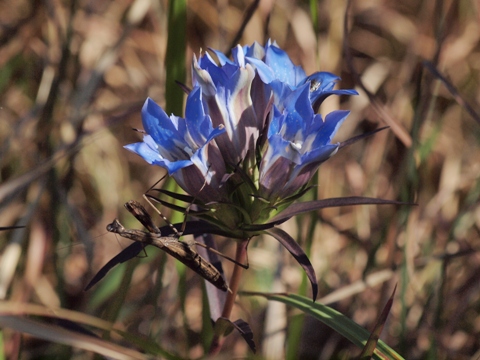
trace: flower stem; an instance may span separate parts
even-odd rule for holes
[[[247,252],[248,239],[243,241],[237,243],[237,245],[235,258],[236,262],[231,279],[229,285],[231,292],[228,292],[222,313],[221,317],[226,319],[230,319],[231,314],[238,290],[241,278],[243,272],[243,268],[236,263],[244,264]],[[223,335],[219,334],[215,334],[210,347],[209,355],[214,355],[218,354],[223,344],[224,340]]]

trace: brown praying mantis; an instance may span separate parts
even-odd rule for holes
[[[153,245],[175,258],[194,271],[206,280],[222,291],[230,291],[228,286],[219,270],[208,261],[198,254],[192,245],[199,245],[233,262],[237,263],[235,260],[209,247],[204,244],[193,241],[189,242],[179,240],[183,232],[184,228],[179,232],[151,202],[145,193],[143,197],[168,224],[172,229],[174,233],[168,236],[162,235],[160,230],[154,223],[152,219],[144,207],[136,201],[131,200],[125,204],[126,208],[149,232],[133,229],[126,229],[116,218],[112,223],[107,225],[107,231],[117,234],[125,238],[147,245]],[[248,269],[248,265],[238,264],[243,267]]]

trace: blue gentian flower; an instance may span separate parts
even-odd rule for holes
[[[186,192],[206,201],[212,198],[221,199],[225,197],[225,189],[222,185],[222,179],[226,172],[225,165],[217,145],[212,140],[225,132],[223,125],[213,129],[210,117],[206,115],[203,108],[201,88],[195,87],[187,97],[185,119],[173,115],[169,117],[152,99],[148,98],[142,109],[142,121],[146,134],[141,142],[128,145],[125,148],[143,157],[149,164],[163,166],[168,172]]]
[[[193,85],[202,88],[205,113],[210,115],[214,126],[224,125],[225,135],[217,138],[216,142],[222,153],[226,164],[233,168],[248,157],[252,161],[254,157],[255,144],[264,125],[265,117],[264,105],[258,102],[254,105],[251,94],[255,72],[252,66],[246,63],[240,46],[235,63],[230,62],[217,65],[208,53],[201,57],[199,61],[194,57],[192,72]]]
[[[311,179],[320,165],[338,150],[339,145],[330,142],[341,124],[348,115],[348,111],[334,111],[324,118],[316,113],[321,103],[330,95],[353,95],[358,93],[354,90],[335,90],[334,87],[339,78],[331,73],[319,72],[307,76],[301,66],[295,66],[286,53],[274,42],[269,41],[265,47],[255,43],[250,46],[238,46],[232,50],[232,60],[216,50],[217,62],[207,53],[193,59],[192,68],[193,89],[188,95],[185,119],[174,116],[169,117],[150,98],[146,103],[142,112],[146,135],[142,143],[130,144],[127,148],[143,157],[147,162],[164,167],[186,192],[216,211],[213,216],[231,230],[240,223],[251,224],[267,221],[277,203],[293,200]]]
[[[289,94],[293,90],[307,83],[310,83],[310,99],[314,112],[317,112],[322,102],[330,95],[358,95],[358,92],[352,89],[345,89],[335,90],[334,86],[341,78],[329,72],[317,72],[309,76],[307,76],[301,66],[295,66],[286,52],[279,48],[276,42],[269,40],[264,48],[256,42],[251,46],[237,47],[232,50],[233,62],[217,51],[214,51],[218,58],[221,64],[239,65],[240,61],[248,63],[255,67],[263,83],[270,85],[274,95],[274,104],[281,110],[283,101]]]
[[[259,182],[260,188],[260,194],[263,198],[274,200],[285,198],[291,196],[309,182],[321,163],[326,160],[337,151],[339,144],[331,144],[332,139],[338,129],[349,113],[348,111],[335,111],[327,115],[324,122],[320,114],[315,115],[310,104],[310,84],[305,84],[292,92],[283,102],[283,111],[274,106],[268,131],[267,149],[261,161]]]

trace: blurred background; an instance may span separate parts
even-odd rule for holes
[[[330,97],[321,108],[322,115],[339,108],[352,111],[335,139],[341,141],[386,125],[390,128],[342,150],[320,167],[315,190],[305,195],[304,200],[346,196],[366,196],[417,203],[417,206],[365,206],[328,209],[291,220],[283,226],[307,251],[318,275],[320,301],[337,309],[371,331],[380,312],[397,284],[393,307],[381,338],[407,359],[480,359],[480,128],[480,9],[475,0],[423,1],[355,0],[348,9],[345,34],[346,1],[260,1],[238,42],[243,45],[274,39],[307,74],[326,70],[343,77],[337,88],[357,88],[359,97]],[[115,267],[105,278],[86,293],[84,288],[97,271],[131,242],[106,232],[105,227],[117,216],[128,228],[141,228],[122,206],[127,200],[142,200],[142,196],[165,172],[121,148],[142,138],[133,128],[142,128],[140,110],[148,95],[164,107],[171,92],[165,90],[170,77],[165,64],[172,61],[186,71],[186,79],[177,79],[189,86],[192,55],[210,48],[228,52],[252,1],[202,0],[187,2],[186,21],[168,25],[168,1],[139,0],[95,1],[0,1],[0,226],[26,225],[24,229],[0,232],[0,304],[29,304],[73,310],[114,323],[119,328],[184,359],[202,356],[211,336],[202,279],[156,249],[146,249],[146,254]],[[240,295],[233,319],[240,317],[250,323],[258,349],[256,359],[343,359],[357,356],[360,350],[319,322],[287,307],[256,297]],[[271,238],[255,238],[249,247],[250,270],[246,271],[241,289],[268,292],[286,291],[311,296],[302,271],[294,259]],[[0,330],[0,358],[94,358],[93,353],[5,328]],[[223,352],[227,358],[254,358],[239,334],[230,335]],[[167,58],[167,43],[174,44],[177,34],[181,58]],[[235,245],[231,240],[218,238],[220,250],[232,257]],[[114,335],[112,340],[127,348],[146,351],[145,347]],[[184,216],[164,210],[167,218],[180,223]],[[183,116],[179,106],[169,102],[166,110]],[[233,266],[224,260],[227,279]]]

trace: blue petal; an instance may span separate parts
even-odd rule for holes
[[[311,150],[313,151],[308,152],[302,156],[302,161],[301,159],[302,166],[304,166],[311,163],[316,162],[320,163],[326,160],[338,149],[339,145],[337,144],[332,144],[328,145],[322,146],[321,147]]]
[[[146,142],[141,142],[137,143],[129,144],[123,147],[126,148],[126,149],[141,156],[142,158],[150,164],[152,164],[160,159],[158,152],[156,149],[157,148],[153,148]],[[149,135],[144,136],[144,141],[145,141],[145,138],[149,137]]]
[[[351,112],[342,110],[338,110],[330,113],[326,116],[325,121],[319,132],[318,132],[315,140],[312,145],[312,149],[314,149],[324,145],[330,143],[333,138],[343,122],[349,114]]]
[[[226,63],[219,67],[207,52],[199,59],[198,63],[201,69],[206,70],[210,76],[214,84],[223,84],[238,70],[239,66],[233,62],[230,61]]]
[[[200,68],[207,71],[211,78],[213,83],[216,87],[220,84],[224,84],[229,81],[231,81],[230,78],[234,76],[237,72],[239,70],[240,66],[231,61],[226,62],[220,67],[215,63],[207,52],[199,61]],[[223,61],[227,57],[224,57]]]
[[[311,87],[311,92],[313,93],[319,91],[325,92],[326,91],[332,90],[336,82],[340,80],[341,78],[334,74],[327,72],[317,72],[310,75],[303,81],[304,84],[310,81]]]
[[[162,108],[155,103],[151,98],[148,97],[142,109],[142,120],[145,131],[153,138],[157,144],[162,144],[162,147],[167,148],[172,148],[176,145],[174,140],[179,138],[177,129],[174,125],[171,118],[169,118]]]
[[[266,49],[265,62],[267,65],[271,67],[274,72],[277,79],[290,85],[291,86],[296,86],[305,79],[306,75],[303,69],[299,66],[295,66],[289,57],[287,53],[276,46],[272,45]]]
[[[321,104],[322,104],[325,99],[332,95],[358,95],[358,92],[352,89],[347,89],[343,90],[332,90],[327,92],[314,94],[314,96],[311,95],[312,109],[313,107],[314,112],[318,112],[319,109]],[[313,97],[316,96],[315,100]]]
[[[272,151],[272,155],[268,162],[272,163],[279,157],[283,157],[296,164],[301,164],[301,155],[296,148],[293,147],[291,142],[285,139],[279,135],[274,135],[268,139],[269,145]]]
[[[211,140],[220,135],[226,132],[226,129],[222,126],[218,126],[220,127],[215,128],[210,134],[207,138],[206,140],[206,144],[210,142]]]
[[[265,48],[257,42],[256,41],[250,46],[244,46],[244,49],[245,57],[255,58],[256,59],[263,60],[265,56]]]
[[[185,167],[189,166],[193,163],[190,159],[177,161],[172,162],[168,160],[161,157],[160,155],[152,146],[154,143],[153,139],[148,135],[146,135],[143,142],[130,144],[123,147],[128,150],[139,155],[146,161],[150,164],[160,166],[166,168],[170,175],[174,173],[178,170]]]
[[[187,99],[186,110],[186,115],[187,133],[195,142],[195,147],[200,147],[204,146],[214,138],[220,135],[226,131],[224,127],[213,128],[211,120],[209,116],[205,115],[204,106],[202,99],[201,87],[195,87],[190,93]]]
[[[235,62],[239,67],[244,68],[245,66],[245,56],[243,48],[239,45],[236,46],[236,47],[232,49],[232,56]]]
[[[338,90],[333,90],[336,83],[341,78],[329,72],[317,72],[305,78],[304,83],[310,83],[310,98],[314,112],[317,112],[321,104],[328,96],[333,95],[358,95],[358,92],[352,89]]]
[[[197,146],[202,146],[206,138],[213,128],[210,121],[204,121],[209,119],[209,117],[205,115],[204,108],[202,101],[202,94],[200,86],[196,86],[189,94],[186,103],[186,107],[185,114],[186,120],[187,132],[192,138]]]
[[[157,127],[159,123],[166,124],[171,121],[161,107],[156,104],[151,98],[147,98],[142,108],[142,122],[146,131],[148,127],[148,133],[156,140],[161,140],[161,135],[156,132]]]
[[[176,172],[181,169],[189,166],[193,164],[192,160],[188,159],[189,160],[180,160],[172,162],[166,159],[165,159],[154,162],[156,163],[153,164],[156,165],[166,168],[170,176]]]
[[[247,57],[246,59],[248,63],[254,65],[261,79],[265,84],[269,84],[275,80],[276,80],[275,74],[273,70],[262,61],[258,59],[251,57]]]
[[[219,68],[218,66],[212,58],[209,53],[205,53],[199,57],[198,63],[201,69],[210,70],[215,68]]]
[[[274,135],[279,133],[282,125],[284,123],[286,115],[285,115],[278,110],[276,106],[273,106],[273,111],[271,116],[272,118],[269,125],[267,137],[269,138]]]
[[[305,136],[304,132],[306,128],[313,119],[313,113],[309,99],[309,89],[308,85],[303,85],[288,96],[284,101],[285,111],[286,115],[282,131],[284,137],[291,141],[295,141],[298,134],[300,133]]]
[[[234,65],[233,64],[235,63],[232,61],[225,55],[220,51],[210,48],[208,49],[213,52],[217,57],[221,66],[224,66],[226,63]]]

